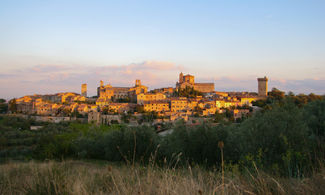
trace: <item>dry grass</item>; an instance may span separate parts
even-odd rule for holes
[[[0,165],[0,194],[106,194],[178,194],[222,194],[221,175],[219,172],[205,170],[198,167],[183,169],[177,169],[161,168],[154,166],[143,167],[141,166],[121,166],[106,164],[90,163],[78,161],[67,161],[65,162],[54,162],[38,163],[34,162],[24,163],[9,163]],[[225,172],[225,194],[325,194],[325,168],[324,170],[310,178],[300,179],[275,178],[257,171],[255,173],[242,175]]]

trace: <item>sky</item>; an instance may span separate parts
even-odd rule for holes
[[[0,98],[12,98],[35,94],[48,94],[67,91],[80,93],[81,83],[88,83],[88,95],[95,95],[100,80],[115,86],[134,86],[134,79],[141,79],[142,83],[152,89],[160,87],[174,87],[180,72],[194,75],[196,82],[214,82],[217,91],[257,91],[257,77],[268,76],[270,89],[274,87],[287,92],[325,94],[325,0],[318,0],[244,0],[183,1],[173,0],[130,1],[118,0],[87,0],[0,0]]]

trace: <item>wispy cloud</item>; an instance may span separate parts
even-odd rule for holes
[[[325,81],[324,79],[320,79],[316,78],[318,79],[313,79],[293,80],[285,80],[281,79],[275,80],[272,81],[272,86],[273,86],[281,90],[287,91],[285,92],[291,91],[295,93],[308,93],[325,94]]]
[[[0,86],[1,96],[6,98],[19,97],[25,95],[38,93],[42,94],[53,93],[64,91],[80,92],[80,83],[88,83],[89,94],[95,95],[99,84],[99,80],[103,80],[106,84],[109,83],[114,86],[133,86],[135,79],[141,79],[143,84],[152,89],[160,87],[175,87],[175,84],[178,79],[178,75],[181,70],[184,71],[184,67],[171,62],[155,61],[146,61],[138,63],[131,63],[127,65],[91,66],[60,65],[46,64],[37,65],[17,70],[7,71],[0,74]],[[221,91],[257,91],[257,85],[256,76],[252,75],[248,77],[238,77],[228,76],[224,77],[208,76],[199,72],[194,72],[189,69],[185,69],[186,73],[194,74],[196,82],[214,82],[216,90]],[[270,90],[274,87],[284,91],[292,91],[296,93],[308,93],[325,94],[325,79],[317,78],[298,80],[291,80],[275,78],[270,78],[269,85]]]
[[[269,78],[269,92],[272,88],[276,88],[281,90],[287,92],[291,91],[297,94],[300,93],[304,93],[306,94],[313,93],[322,95],[325,94],[325,79],[302,79],[302,80]],[[257,84],[256,77],[252,78],[244,78],[224,77],[214,79],[216,90],[225,91],[257,91]]]
[[[140,63],[133,63],[126,65],[93,66],[81,66],[46,65],[47,64],[36,65],[31,67],[9,71],[8,73],[0,74],[0,83],[10,83],[10,87],[5,85],[1,85],[0,90],[6,91],[5,96],[21,96],[26,94],[39,93],[53,93],[61,91],[66,91],[70,90],[78,92],[81,83],[87,83],[90,94],[96,94],[96,88],[99,84],[99,80],[103,80],[105,83],[109,83],[115,86],[132,86],[135,79],[141,79],[143,84],[152,87],[163,86],[160,84],[170,84],[167,82],[175,83],[180,69],[184,69],[183,67],[172,62],[156,61],[145,61]]]
[[[5,78],[10,78],[16,76],[15,74],[2,74],[1,72],[0,77],[0,79]]]
[[[36,65],[29,69],[26,69],[23,71],[28,72],[26,71],[41,73],[53,72],[62,71],[66,71],[70,69],[69,67],[61,65],[48,65],[44,64],[42,65]]]

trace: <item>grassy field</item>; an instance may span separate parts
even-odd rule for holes
[[[0,165],[0,194],[124,194],[211,194],[223,194],[223,186],[226,194],[325,194],[325,168],[308,178],[288,178],[272,177],[263,173],[258,170],[244,173],[226,171],[225,176],[225,184],[222,185],[221,175],[219,171],[212,170],[208,170],[198,167],[178,168],[178,169],[158,167],[154,165],[144,167],[139,165],[132,166],[118,165],[101,161],[97,162],[75,161],[56,162],[52,161],[39,163],[31,161],[26,163],[20,162],[11,162]]]

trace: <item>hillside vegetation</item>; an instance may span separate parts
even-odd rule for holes
[[[307,96],[286,96],[278,91],[274,90],[266,100],[253,102],[264,109],[239,123],[230,123],[226,122],[216,125],[206,123],[196,126],[188,126],[182,121],[176,123],[171,134],[159,136],[151,126],[138,126],[134,127],[123,125],[99,126],[92,124],[70,123],[43,123],[15,117],[0,116],[0,194],[224,194],[292,194],[325,194],[325,171],[324,167],[325,143],[325,100],[311,95]],[[223,151],[225,176],[223,184],[221,169],[221,153]],[[44,126],[38,130],[30,130],[30,126]]]
[[[121,195],[130,194],[139,194],[143,195],[147,194],[164,195],[195,194],[222,194],[224,189],[225,194],[258,194],[262,195],[273,194],[277,194],[281,195],[288,194],[300,195],[311,194],[325,194],[325,188],[324,181],[325,173],[325,169],[321,169],[319,173],[314,173],[308,178],[303,179],[291,178],[284,178],[271,176],[257,169],[249,172],[242,173],[226,171],[225,176],[225,184],[223,188],[220,172],[212,169],[208,170],[198,166],[177,169],[161,166],[157,167],[153,163],[149,164],[145,167],[139,166],[114,165],[110,163],[101,162],[85,162],[79,161],[49,162],[37,163],[32,161],[27,163],[8,163],[0,166],[0,194],[73,194],[77,195],[86,194],[117,194]]]
[[[180,120],[173,129],[173,133],[162,137],[157,135],[152,127],[146,126],[129,127],[121,125],[105,126],[98,126],[90,124],[65,123],[55,124],[42,124],[43,128],[37,131],[29,131],[30,125],[38,125],[35,121],[27,120],[19,118],[1,117],[0,124],[0,158],[3,162],[9,159],[24,160],[37,159],[41,160],[50,159],[60,160],[67,159],[90,159],[105,160],[113,162],[121,162],[131,165],[137,163],[145,165],[149,163],[150,159],[155,161],[160,166],[166,164],[170,167],[185,167],[198,165],[208,168],[220,168],[221,158],[218,142],[223,140],[224,144],[223,150],[226,167],[241,172],[247,169],[254,170],[255,166],[267,173],[279,176],[301,178],[309,176],[323,164],[325,151],[325,100],[316,100],[302,105],[298,104],[289,97],[272,102],[266,108],[240,123],[230,124],[222,124],[214,126],[208,123],[193,127],[184,125]]]

